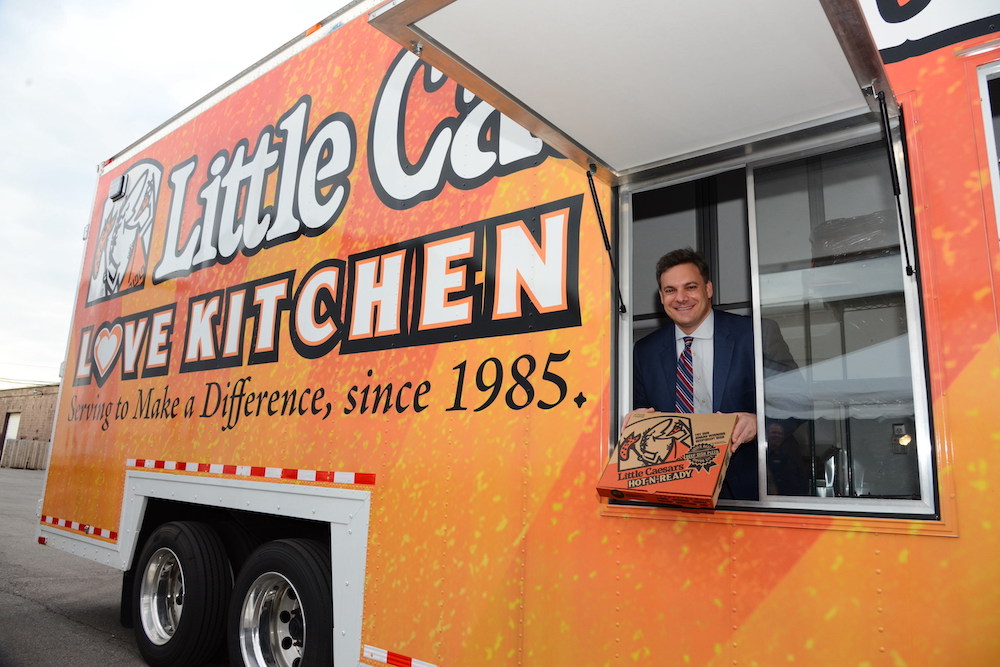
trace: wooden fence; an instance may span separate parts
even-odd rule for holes
[[[0,457],[0,467],[39,470],[44,469],[51,441],[25,440],[15,440],[11,439],[4,443]]]

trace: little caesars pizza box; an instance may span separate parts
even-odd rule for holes
[[[715,507],[730,459],[729,441],[736,422],[736,415],[712,414],[678,414],[653,412],[632,414],[624,427],[619,441],[598,485],[598,495],[625,500],[635,500],[710,509]]]

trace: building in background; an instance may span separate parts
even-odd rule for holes
[[[0,419],[2,419],[3,437],[0,441],[0,467],[39,469],[44,469],[51,441],[53,422],[58,392],[58,384],[0,390]]]

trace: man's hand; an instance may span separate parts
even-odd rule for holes
[[[737,416],[736,424],[732,433],[732,437],[730,445],[733,452],[742,444],[756,439],[757,433],[757,418],[755,414],[744,412],[733,413]]]

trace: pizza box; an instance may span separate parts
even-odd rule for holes
[[[652,412],[648,413],[631,413],[598,485],[599,496],[623,500],[642,501],[710,509],[715,508],[730,459],[730,441],[737,417],[731,414],[683,414]]]

